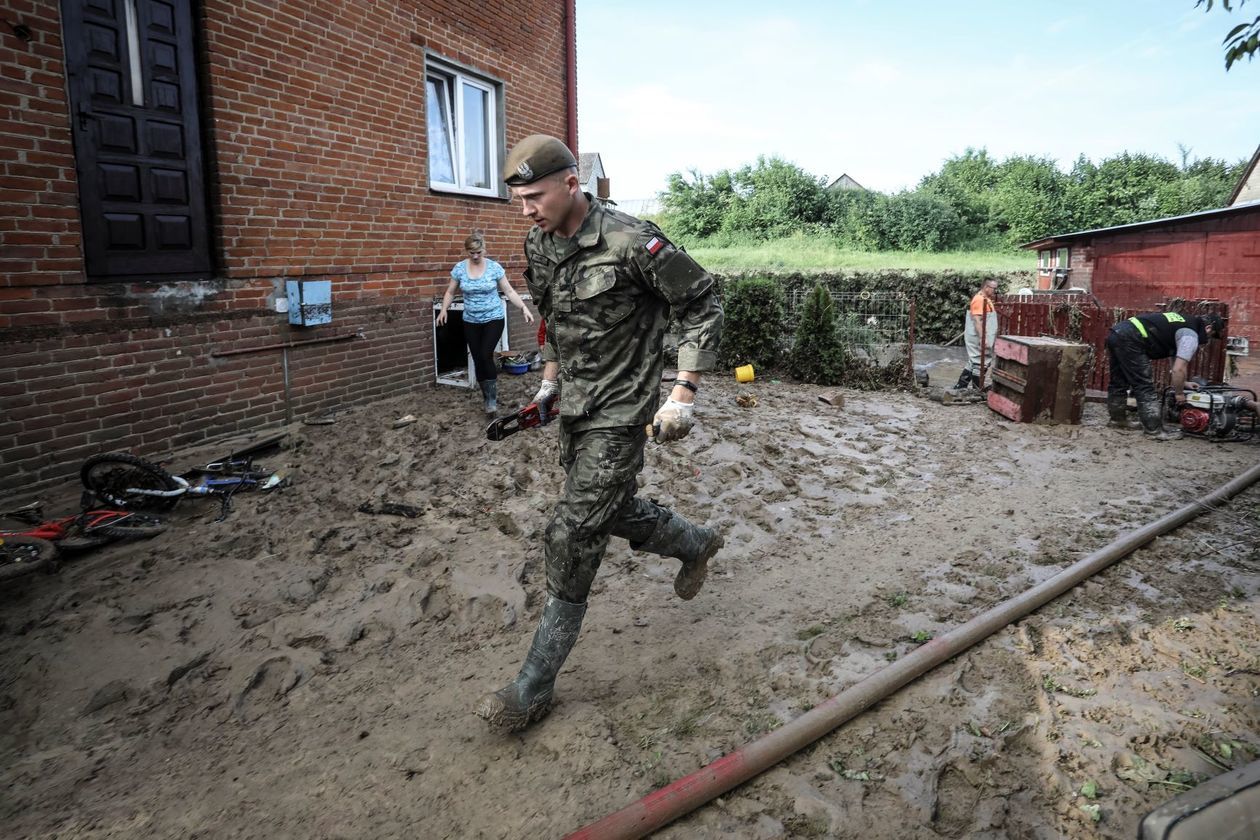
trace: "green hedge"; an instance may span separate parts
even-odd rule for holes
[[[766,278],[747,278],[724,283],[722,290],[722,301],[724,313],[724,326],[719,361],[721,367],[732,368],[751,363],[756,369],[768,369],[776,366],[780,359],[780,351],[785,339],[785,303],[782,289],[778,283]]]
[[[886,270],[875,272],[804,273],[777,274],[768,272],[730,273],[716,277],[721,288],[735,281],[751,278],[762,278],[776,282],[790,301],[797,290],[807,291],[821,283],[832,295],[868,292],[902,292],[915,303],[915,342],[920,343],[944,343],[954,338],[962,331],[966,309],[971,298],[987,279],[998,279],[1000,292],[1011,292],[1031,282],[1028,272],[965,272],[933,273],[898,270]]]

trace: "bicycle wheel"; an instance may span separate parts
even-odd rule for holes
[[[131,510],[169,510],[178,502],[179,496],[160,497],[127,492],[134,489],[167,491],[179,489],[179,485],[170,474],[160,467],[135,456],[125,453],[111,453],[89,457],[81,469],[81,480],[85,487],[110,506]]]
[[[165,531],[167,527],[166,523],[158,517],[151,514],[139,513],[123,513],[114,518],[92,528],[88,532],[92,535],[100,535],[112,538],[147,538],[155,536]]]
[[[110,541],[108,536],[103,536],[99,537],[84,535],[79,535],[58,540],[55,544],[59,551],[68,552],[76,552],[89,550],[100,546]]]
[[[39,538],[20,536],[0,537],[0,580],[8,580],[31,574],[48,566],[55,560],[56,548],[53,543]]]

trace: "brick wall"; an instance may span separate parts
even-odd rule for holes
[[[285,417],[279,350],[222,356],[225,351],[362,332],[363,338],[293,348],[290,352],[292,408],[297,417],[329,405],[373,399],[433,382],[432,308],[471,228],[485,230],[488,254],[503,263],[518,288],[523,264],[520,245],[528,224],[506,201],[436,194],[427,185],[423,79],[425,50],[504,81],[507,145],[532,132],[564,135],[567,115],[563,0],[471,4],[393,0],[375,3],[283,0],[206,0],[202,5],[204,115],[216,270],[212,280],[94,284],[83,273],[77,193],[56,1],[5,0],[6,17],[30,27],[29,42],[0,30],[0,311],[0,496],[73,475],[84,456],[117,448],[147,454],[226,433],[278,423]],[[314,328],[291,328],[273,306],[285,278],[331,279],[334,323]],[[518,318],[512,346],[533,346]]]

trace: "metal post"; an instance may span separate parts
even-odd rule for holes
[[[911,298],[909,306],[908,349],[908,374],[911,385],[915,384],[914,355],[915,329],[916,305],[916,300]]]
[[[282,362],[283,394],[286,426],[293,422],[291,398],[289,365],[289,349],[287,345],[282,348]]]

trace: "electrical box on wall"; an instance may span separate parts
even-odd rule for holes
[[[289,305],[288,312],[290,325],[310,326],[331,323],[332,317],[331,294],[331,280],[287,280],[286,288]]]

